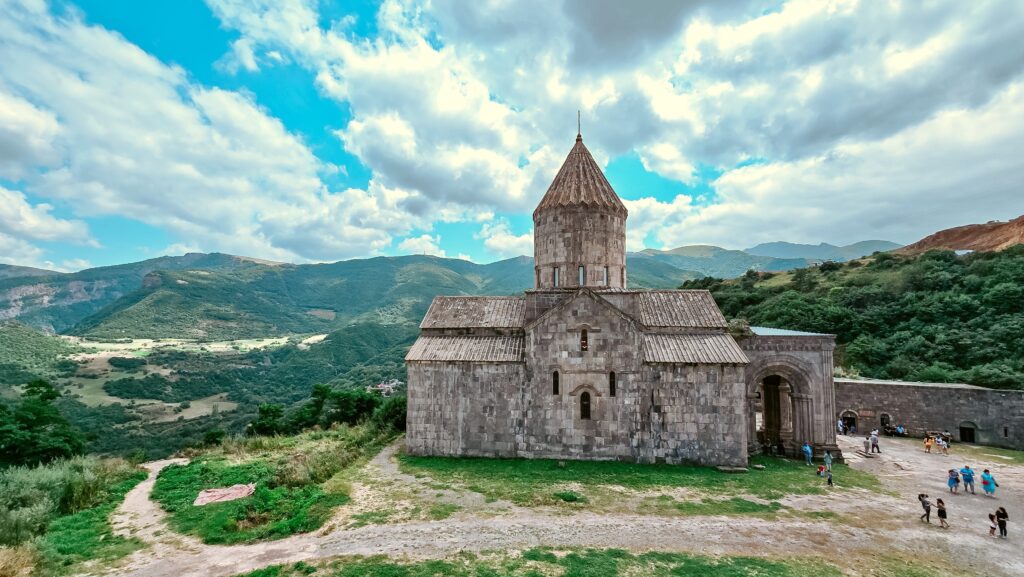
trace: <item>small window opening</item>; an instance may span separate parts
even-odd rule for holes
[[[606,265],[606,267],[604,267],[603,274],[602,285],[607,286],[609,283],[609,269]]]
[[[578,268],[578,286],[585,286],[585,268],[582,264]]]
[[[616,375],[614,371],[609,373],[609,397],[616,397]]]
[[[591,400],[589,392],[583,392],[580,397],[580,415],[581,419],[589,420],[591,417]]]
[[[559,267],[555,267],[553,271],[553,286],[557,288],[560,284],[560,269]]]
[[[558,371],[554,371],[552,375],[552,392],[555,396],[559,394],[559,375]]]
[[[1003,430],[1003,436],[1004,438],[1008,438],[1009,436],[1009,431],[1008,427],[1004,427]]]
[[[587,329],[582,329],[580,336],[580,351],[587,351],[589,346],[588,339],[588,333]]]
[[[620,285],[622,288],[626,288],[625,275],[625,269],[624,267],[620,269]]]

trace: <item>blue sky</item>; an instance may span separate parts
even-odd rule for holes
[[[220,251],[298,263],[424,252],[485,262],[531,252],[531,211],[573,143],[577,110],[582,110],[584,139],[629,209],[629,249],[663,248],[702,243],[741,249],[765,241],[848,243],[877,237],[906,243],[944,227],[1016,216],[1024,212],[1019,149],[1024,148],[1023,5],[1008,1],[915,9],[854,1],[659,3],[634,11],[610,1],[485,3],[337,2],[306,0],[0,1],[0,262],[73,270],[191,251]]]

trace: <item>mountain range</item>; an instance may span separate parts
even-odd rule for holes
[[[42,330],[101,338],[243,338],[281,334],[329,332],[352,323],[415,324],[436,294],[515,294],[532,287],[533,259],[523,256],[482,265],[458,259],[423,256],[378,257],[325,264],[287,264],[217,253],[192,253],[67,273],[0,264],[0,321],[13,319]],[[665,251],[650,249],[626,255],[630,286],[640,288],[675,288],[685,281],[708,276],[731,278],[750,270],[783,271],[820,262],[821,247],[771,243],[784,258],[704,245],[687,246]],[[863,252],[877,250],[881,240],[861,244]],[[858,252],[847,247],[832,247],[847,256]]]

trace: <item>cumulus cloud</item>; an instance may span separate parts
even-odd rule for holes
[[[507,220],[499,219],[491,223],[485,223],[473,237],[482,241],[485,249],[491,254],[504,258],[533,254],[533,232],[530,231],[521,235],[516,235],[512,233],[510,225]]]
[[[0,232],[24,239],[51,241],[70,241],[80,244],[99,245],[90,237],[88,228],[84,222],[76,220],[66,220],[54,217],[51,213],[53,207],[47,203],[31,205],[23,193],[0,186]]]
[[[769,229],[746,229],[754,212],[753,191],[776,186],[758,179],[777,178],[791,189],[807,189],[792,176],[782,181],[785,166],[813,171],[831,191],[852,190],[871,184],[889,190],[885,183],[858,178],[857,167],[837,162],[859,146],[879,151],[948,113],[982,111],[1024,73],[1024,4],[1009,2],[912,5],[904,3],[791,0],[775,7],[759,2],[657,2],[640,11],[615,2],[462,3],[438,0],[426,6],[402,0],[385,1],[377,17],[381,35],[367,42],[350,38],[344,26],[320,28],[312,2],[279,3],[209,0],[225,23],[267,50],[285,51],[317,72],[323,91],[352,105],[353,121],[338,133],[347,149],[360,157],[385,184],[412,192],[407,206],[418,215],[434,211],[437,202],[494,210],[528,212],[546,187],[568,145],[575,108],[584,110],[584,133],[599,162],[633,150],[650,172],[691,184],[698,164],[721,168],[717,199],[699,205],[686,196],[670,199],[642,198],[631,203],[630,246],[637,249],[645,243],[716,242],[741,245],[762,237],[807,236],[813,241],[834,240],[835,230],[827,218],[833,200],[814,194],[792,195],[804,204],[773,197],[761,212],[800,220]],[[921,214],[921,228],[936,226],[912,194],[894,194],[876,207],[871,222],[882,222],[884,211]],[[995,136],[980,134],[975,147],[1004,161],[1010,154]],[[930,154],[919,150],[902,153],[907,163],[927,173]],[[859,234],[895,236],[900,230],[885,228]],[[1004,174],[984,174],[1007,179],[986,188],[995,190],[1014,182]],[[955,133],[931,134],[954,146]],[[985,193],[989,205],[997,204],[996,192]]]
[[[1024,213],[1024,197],[1021,193],[1020,175],[1024,173],[1024,156],[1012,151],[1024,150],[1024,82],[1014,83],[979,110],[946,110],[923,124],[881,140],[841,145],[825,154],[794,161],[753,165],[727,172],[714,183],[721,202],[698,210],[686,206],[681,212],[661,205],[655,207],[670,224],[656,233],[661,243],[668,246],[704,242],[742,249],[760,242],[783,239],[798,242],[819,242],[826,235],[831,242],[853,242],[870,237],[909,243],[940,229],[973,222],[1012,218]],[[635,203],[627,203],[633,213]]]
[[[427,233],[417,237],[410,237],[404,240],[398,245],[398,249],[408,254],[413,254],[430,255],[442,257],[446,257],[446,252],[438,246],[441,240],[440,235],[432,236]]]
[[[334,170],[320,161],[300,139],[245,94],[192,83],[183,69],[164,64],[113,32],[83,23],[74,12],[56,17],[42,2],[9,2],[0,18],[0,73],[1,115],[12,115],[20,121],[0,127],[0,170],[12,164],[21,170],[26,191],[68,203],[80,217],[120,214],[164,229],[193,246],[281,260],[331,260],[369,254],[390,244],[392,234],[406,234],[418,222],[398,206],[409,195],[377,183],[365,190],[329,191],[319,175]],[[11,158],[9,143],[26,158]],[[64,228],[81,227],[79,223],[63,223]]]

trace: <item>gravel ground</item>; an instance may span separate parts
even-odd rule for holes
[[[499,504],[484,504],[477,496],[442,490],[439,501],[460,503],[465,510],[444,521],[418,521],[345,529],[344,518],[353,511],[343,509],[324,531],[254,545],[211,546],[167,530],[162,510],[148,498],[157,472],[175,460],[146,464],[152,476],[132,490],[113,518],[117,532],[146,540],[151,546],[130,556],[120,567],[105,569],[102,574],[145,577],[231,576],[268,565],[341,556],[382,554],[409,560],[446,557],[464,551],[517,550],[541,545],[557,547],[615,547],[636,551],[661,550],[720,555],[817,556],[838,564],[849,575],[867,574],[872,560],[883,554],[911,563],[924,560],[947,568],[955,575],[1024,576],[1024,556],[1016,523],[1024,517],[1022,466],[1009,464],[995,456],[970,463],[975,469],[992,468],[1001,486],[995,499],[979,495],[948,495],[945,483],[947,469],[964,465],[954,449],[949,456],[924,453],[916,440],[883,440],[881,456],[869,460],[852,454],[860,440],[841,437],[840,443],[854,467],[879,475],[886,492],[837,491],[824,496],[791,497],[783,503],[801,510],[835,512],[838,520],[815,520],[786,515],[774,521],[751,517],[672,517],[590,513],[558,514]],[[395,482],[408,486],[423,482],[398,471],[392,462],[393,446],[367,464],[367,475],[377,483]],[[952,528],[945,529],[919,521],[920,509],[915,496],[922,491],[947,502]],[[1007,507],[1011,520],[1009,540],[988,538],[987,514],[999,506]],[[353,488],[368,495],[366,487]]]

